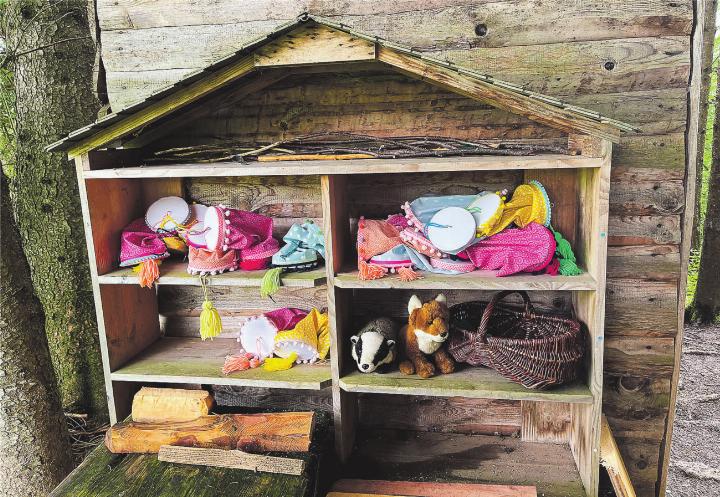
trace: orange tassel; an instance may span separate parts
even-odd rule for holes
[[[359,276],[359,280],[372,280],[379,279],[385,276],[385,269],[380,266],[373,264],[369,264],[362,260],[358,262]]]
[[[143,262],[139,265],[138,278],[139,283],[141,287],[151,288],[153,284],[159,277],[159,267],[157,259],[151,259]]]
[[[423,278],[419,274],[415,272],[412,268],[408,267],[402,267],[397,270],[398,278],[402,281],[407,282],[417,280]]]

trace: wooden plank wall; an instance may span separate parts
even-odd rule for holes
[[[97,0],[103,59],[111,102],[117,108],[144,96],[304,11],[330,16],[357,28],[421,50],[602,112],[642,127],[643,134],[626,138],[615,148],[612,177],[607,300],[605,410],[640,496],[654,496],[664,439],[674,361],[680,267],[681,217],[684,209],[685,137],[693,7],[693,0],[599,1],[557,0],[549,3],[532,0],[401,0],[380,3],[357,0],[254,0],[246,3],[229,0]],[[515,122],[473,103],[477,119],[491,119],[493,131],[503,130],[511,137],[525,137]],[[417,107],[416,117],[431,110],[449,109],[449,119],[463,102],[439,94],[437,106]],[[459,125],[454,129],[465,130],[466,136],[482,136],[486,127]],[[301,110],[285,104],[285,112],[302,124]],[[293,99],[287,80],[284,89],[273,94]],[[385,87],[396,84],[391,77]]]

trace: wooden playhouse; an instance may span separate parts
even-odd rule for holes
[[[76,163],[92,274],[107,392],[112,423],[127,416],[133,393],[142,385],[196,384],[243,389],[248,398],[262,391],[262,402],[272,406],[274,391],[287,407],[325,407],[333,412],[336,450],[342,461],[357,461],[367,477],[405,476],[533,484],[546,496],[598,495],[608,212],[612,143],[633,127],[598,114],[455,65],[318,17],[304,15],[136,104],[115,112],[51,145],[49,150],[65,150]],[[540,305],[562,310],[573,309],[587,326],[586,373],[579,382],[549,390],[527,390],[486,369],[471,369],[423,380],[398,374],[362,375],[350,360],[349,339],[365,317],[380,314],[402,318],[411,293],[430,298],[441,289],[454,302],[485,299],[496,290],[527,290]],[[359,281],[353,239],[358,216],[384,216],[396,212],[402,201],[421,194],[454,193],[511,187],[533,178],[543,182],[553,202],[553,224],[572,242],[584,272],[578,276],[518,275],[500,278],[478,273],[428,276],[408,283],[392,279]],[[120,230],[141,215],[150,203],[168,194],[262,212],[275,218],[278,239],[295,219],[312,218],[323,224],[327,250],[324,269],[285,275],[281,291],[271,300],[258,297],[262,272],[234,272],[209,278],[210,291],[225,318],[227,333],[212,341],[201,341],[196,333],[201,294],[198,278],[188,275],[179,264],[163,263],[156,290],[140,288],[130,270],[118,268]],[[234,140],[266,143],[327,129],[329,121],[336,130],[386,136],[418,135],[484,139],[496,143],[533,143],[555,151],[515,156],[484,155],[395,159],[293,160],[248,163],[235,161],[155,163],[156,151]],[[221,365],[234,340],[233,327],[246,315],[286,305],[328,307],[332,338],[330,361],[271,374],[259,369],[223,377]],[[292,111],[278,116],[266,102],[295,100],[304,106],[302,119],[288,126]],[[464,410],[464,426],[450,427],[456,409]],[[428,115],[419,128],[418,114]]]

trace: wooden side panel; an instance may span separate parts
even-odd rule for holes
[[[158,317],[157,300],[153,289],[142,288],[138,285],[101,285],[100,290],[104,320],[105,335],[107,341],[109,369],[113,371],[121,366],[138,354],[160,337],[160,329]]]
[[[316,64],[340,62],[352,62],[373,61],[375,57],[375,44],[339,31],[320,25],[305,25],[262,47],[256,53],[255,66],[260,67],[291,66],[309,64]]]
[[[538,180],[544,187],[552,205],[552,217],[551,222],[554,229],[558,231],[575,247],[576,237],[578,226],[578,188],[577,171],[571,170],[541,170],[533,171],[527,170],[524,176],[525,181]],[[584,263],[581,258],[580,263]]]
[[[133,220],[144,215],[144,210],[142,206],[142,192],[139,187],[139,183],[132,180],[120,179],[110,180],[80,180],[85,183],[87,194],[88,212],[98,274],[104,274],[117,268],[119,260],[121,230]]]

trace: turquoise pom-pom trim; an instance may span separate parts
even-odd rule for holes
[[[544,224],[545,227],[550,227],[551,223],[552,215],[551,203],[549,197],[545,188],[539,181],[535,180],[531,180],[529,183],[534,185],[538,187],[542,193],[546,205],[547,217],[546,221]]]

